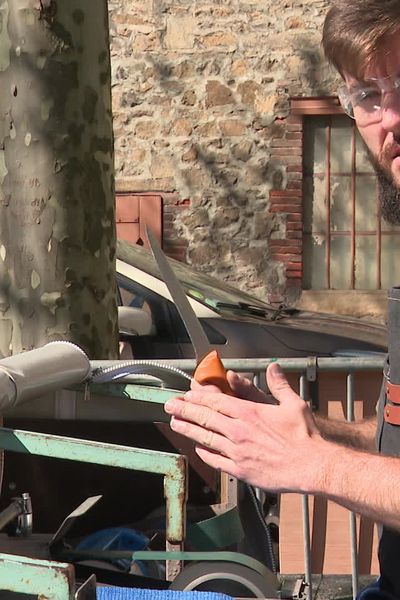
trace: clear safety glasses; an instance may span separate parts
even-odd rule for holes
[[[346,113],[357,121],[358,125],[363,126],[379,122],[382,117],[382,108],[389,104],[391,107],[394,102],[398,103],[398,108],[400,112],[400,76],[389,76],[382,78],[371,78],[362,84],[353,84],[349,87],[343,85],[338,91],[338,96],[341,104]]]

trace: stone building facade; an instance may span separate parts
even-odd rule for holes
[[[113,74],[113,102],[116,151],[116,191],[134,194],[158,193],[163,199],[163,243],[167,253],[269,301],[292,303],[301,301],[302,273],[303,114],[292,110],[293,98],[330,97],[336,88],[335,75],[324,61],[320,43],[322,24],[330,0],[109,0]]]

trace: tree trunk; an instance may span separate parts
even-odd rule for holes
[[[65,339],[77,343],[93,358],[117,357],[117,311],[116,306],[114,176],[107,0],[3,0],[0,5],[0,354],[4,356],[37,347],[50,340]]]

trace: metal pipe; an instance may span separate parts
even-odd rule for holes
[[[382,371],[386,356],[384,353],[376,353],[376,355],[363,357],[346,356],[330,357],[318,357],[318,370],[321,372],[329,371],[346,372],[344,373],[359,371]],[[277,362],[277,358],[233,359],[222,359],[225,367],[240,372],[247,372],[258,373],[262,372],[273,362]],[[305,358],[287,358],[279,359],[279,364],[284,371],[291,372],[299,372],[306,371],[309,359]],[[163,363],[176,367],[188,373],[193,372],[196,367],[196,363],[194,359],[186,359],[182,360],[176,359],[171,360],[163,359]],[[118,365],[118,361],[91,361],[91,365],[93,369],[107,366]],[[124,379],[119,379],[118,382],[122,383]]]
[[[14,355],[0,360],[0,411],[4,410],[53,391],[81,383],[90,375],[90,363],[88,357],[79,347],[72,343],[64,341],[55,341],[47,344],[40,348]]]

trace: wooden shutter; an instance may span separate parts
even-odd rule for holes
[[[140,195],[132,193],[117,193],[116,198],[116,217],[117,237],[132,243],[148,247],[145,229],[146,225],[151,228],[161,244],[162,240],[162,197],[159,195]]]

